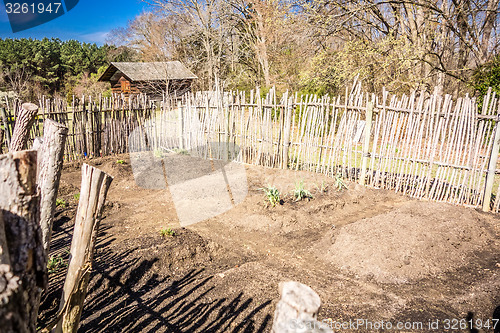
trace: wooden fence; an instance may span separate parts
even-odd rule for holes
[[[498,122],[500,113],[498,98],[491,91],[485,96],[479,111],[476,99],[466,96],[455,101],[448,95],[420,93],[398,97],[383,91],[381,96],[361,92],[361,86],[357,85],[340,97],[297,96],[286,93],[278,99],[273,89],[263,98],[259,92],[216,92],[191,94],[178,101],[166,101],[152,102],[143,96],[127,99],[120,97],[95,101],[74,100],[71,106],[61,101],[41,100],[40,122],[47,116],[70,128],[66,150],[66,159],[71,160],[129,152],[185,151],[193,155],[209,158],[231,158],[241,162],[276,168],[290,168],[296,170],[308,170],[358,182],[373,187],[393,190],[415,198],[446,202],[500,212],[500,172],[497,168],[500,134]],[[3,122],[8,126],[12,112],[3,112]],[[41,127],[36,125],[32,135],[40,135]]]

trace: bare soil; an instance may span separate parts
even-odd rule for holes
[[[412,200],[395,193],[348,184],[339,190],[335,180],[315,173],[246,166],[249,191],[244,201],[225,213],[185,228],[181,227],[168,189],[143,189],[135,184],[128,154],[115,157],[91,160],[89,164],[95,165],[115,177],[108,195],[108,201],[101,227],[90,286],[82,317],[80,332],[270,332],[275,305],[279,298],[278,285],[281,281],[293,280],[310,285],[320,296],[323,304],[318,319],[340,322],[361,319],[372,321],[421,322],[427,325],[430,320],[460,319],[487,320],[500,314],[500,226],[498,216],[452,205]],[[60,195],[69,205],[58,208],[51,254],[67,260],[77,200],[74,196],[80,191],[80,164],[67,164],[62,179]],[[50,276],[50,285],[42,302],[39,326],[44,327],[56,314],[66,268],[62,267]],[[284,195],[283,204],[273,207],[266,205],[261,187],[274,184]],[[315,198],[296,202],[291,195],[295,183],[302,180]],[[173,228],[175,236],[161,236],[161,228]],[[458,332],[440,325],[439,332]],[[361,326],[359,332],[374,331]],[[425,329],[405,331],[430,331]]]

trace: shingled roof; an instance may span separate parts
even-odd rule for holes
[[[127,77],[131,81],[158,81],[167,79],[170,80],[197,79],[198,78],[179,61],[170,61],[168,62],[111,62],[110,66],[109,66],[99,79],[99,81],[114,81],[114,79],[118,80],[121,74]],[[116,76],[117,72],[121,72]]]

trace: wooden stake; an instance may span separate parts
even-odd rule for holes
[[[104,172],[87,164],[83,164],[82,169],[82,178],[81,193],[76,217],[69,264],[61,301],[60,309],[64,310],[61,320],[56,327],[55,332],[77,332],[84,301],[90,276],[92,263],[101,216],[109,187],[113,178]]]
[[[290,98],[289,100],[287,94],[285,99],[286,105],[284,112],[286,112],[285,123],[283,147],[282,165],[282,169],[288,169],[289,159],[290,140],[291,136],[291,131],[293,112],[293,106]]]
[[[500,122],[497,120],[495,128],[494,141],[490,152],[487,176],[486,177],[484,194],[482,208],[484,212],[490,211],[490,203],[494,181],[500,146]]]
[[[0,117],[2,118],[2,122],[4,126],[5,135],[6,145],[8,148],[10,145],[11,137],[10,135],[9,124],[10,126],[9,121],[6,110],[5,108],[0,108]]]
[[[374,108],[373,102],[368,102],[366,112],[366,118],[363,147],[362,148],[362,163],[360,176],[359,180],[359,184],[363,185],[365,184],[366,172],[369,159],[369,151],[371,131],[372,124],[373,106]]]

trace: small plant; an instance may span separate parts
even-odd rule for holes
[[[189,155],[189,152],[187,150],[178,148],[173,149],[174,152],[180,155]]]
[[[120,164],[125,164],[125,161],[123,160],[117,160],[117,162],[115,163]]]
[[[344,182],[341,175],[338,173],[337,173],[334,178],[335,182],[335,189],[336,187],[337,191],[341,191],[343,188],[347,189],[347,187]]]
[[[295,201],[299,201],[305,199],[309,200],[313,198],[312,193],[311,195],[310,191],[306,190],[304,186],[304,182],[303,181],[299,181],[301,182],[295,183],[295,188],[293,192],[293,195],[295,199]]]
[[[73,197],[75,201],[79,201],[80,197],[80,193],[77,193],[73,195]]]
[[[328,184],[323,181],[321,182],[321,186],[315,185],[317,189],[318,192],[322,193],[326,193],[328,190]]]
[[[176,235],[175,231],[170,228],[163,228],[163,226],[160,230],[160,233],[162,237],[172,237]]]
[[[67,207],[67,205],[68,205],[66,201],[60,198],[59,198],[57,199],[56,200],[56,207],[60,207],[59,206],[63,207]]]
[[[281,201],[280,197],[280,193],[278,189],[276,187],[272,186],[268,186],[264,188],[262,188],[260,189],[264,191],[266,197],[266,201],[273,207],[277,205]]]
[[[163,151],[160,149],[155,149],[154,151],[154,155],[155,157],[160,159],[163,158]]]
[[[50,257],[47,264],[47,269],[49,274],[57,273],[60,269],[67,266],[67,265],[64,260],[59,254],[57,257],[53,256]]]

